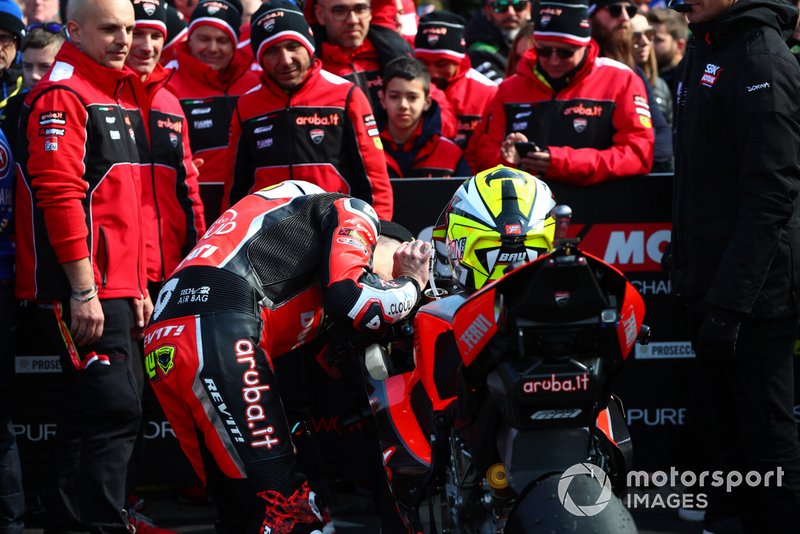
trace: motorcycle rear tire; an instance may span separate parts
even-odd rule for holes
[[[548,532],[583,534],[634,534],[638,532],[632,517],[619,498],[612,494],[602,511],[594,515],[576,515],[567,510],[558,495],[558,486],[561,479],[560,475],[554,474],[534,484],[517,502],[506,523],[504,534],[528,534]],[[597,481],[588,477],[576,477],[572,479],[568,488],[569,495],[575,503],[587,503],[598,496]]]

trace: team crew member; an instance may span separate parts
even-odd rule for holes
[[[168,67],[175,66],[175,72],[168,83],[168,89],[178,97],[188,122],[188,131],[193,157],[203,160],[199,178],[200,182],[224,182],[228,167],[227,161],[228,129],[234,107],[239,96],[258,84],[257,75],[250,70],[251,62],[245,55],[237,51],[240,17],[239,0],[204,0],[194,9],[189,26],[188,40],[178,46],[178,58],[175,64],[170,63]]]
[[[431,82],[428,72],[419,60],[409,57],[400,57],[389,63],[383,77],[385,86],[382,103],[387,115],[387,126],[381,133],[386,151],[386,157],[389,173],[392,178],[407,177],[439,177],[466,176],[471,173],[463,159],[461,149],[452,141],[441,136],[441,122],[439,110],[432,101],[429,90]]]
[[[142,164],[141,169],[143,201],[142,205],[146,236],[147,256],[147,277],[155,291],[193,246],[205,231],[204,213],[199,191],[197,170],[192,160],[185,118],[178,99],[164,87],[171,73],[159,64],[161,50],[166,38],[166,9],[159,0],[147,1],[138,0],[134,5],[136,20],[131,49],[125,64],[142,78],[146,99],[142,104],[148,118],[148,128],[139,125],[136,138]]]
[[[145,340],[145,364],[154,389],[182,447],[200,478],[206,482],[219,510],[222,532],[321,533],[323,521],[304,475],[297,470],[291,438],[270,361],[316,338],[324,314],[329,318],[365,333],[376,332],[408,315],[427,282],[430,245],[419,241],[391,245],[378,239],[379,223],[374,210],[363,201],[335,193],[325,193],[313,184],[290,180],[247,196],[220,217],[162,288]],[[393,247],[385,257],[394,258],[393,280],[383,281],[377,275],[371,252],[376,248]],[[240,495],[229,489],[247,487]]]
[[[481,125],[480,143],[471,143],[467,151],[467,160],[473,168],[488,168],[501,163],[512,165],[545,178],[577,185],[587,185],[649,172],[653,160],[654,139],[647,97],[642,80],[631,70],[617,61],[598,57],[598,46],[589,36],[587,7],[578,0],[565,0],[554,3],[544,1],[539,4],[534,34],[537,45],[523,55],[516,75],[502,82],[494,101]],[[536,145],[519,154],[514,143],[528,141]],[[550,18],[546,26],[539,20],[544,17]]]
[[[377,127],[372,111],[363,92],[351,82],[322,70],[321,60],[314,58],[313,36],[301,12],[288,1],[276,0],[261,6],[253,18],[251,42],[254,53],[263,69],[260,87],[239,98],[231,125],[230,151],[233,168],[226,181],[223,208],[233,204],[248,193],[287,179],[305,179],[330,192],[342,192],[371,203],[382,219],[392,219],[393,197]]]
[[[463,35],[465,22],[463,18],[448,11],[436,11],[421,18],[415,42],[415,55],[426,65],[435,86],[444,91],[456,117],[458,131],[454,140],[461,148],[465,148],[486,109],[493,99],[497,91],[497,84],[471,67],[471,61],[467,54]]]
[[[18,149],[16,297],[35,303],[37,330],[49,337],[60,354],[65,383],[65,400],[52,408],[59,427],[52,456],[56,465],[51,471],[55,486],[48,494],[48,531],[126,532],[128,523],[123,516],[126,469],[140,422],[141,406],[132,370],[133,348],[132,331],[141,334],[152,308],[146,295],[145,258],[138,159],[131,117],[138,121],[133,90],[135,74],[124,67],[135,20],[130,0],[70,0],[67,27],[71,39],[62,46],[50,71],[29,93],[19,121],[27,139]]]

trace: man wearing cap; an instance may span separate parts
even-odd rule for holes
[[[246,533],[321,534],[323,527],[322,505],[297,465],[294,440],[280,396],[281,381],[272,362],[318,338],[324,318],[345,330],[356,330],[369,338],[409,315],[427,282],[430,245],[418,240],[401,243],[379,238],[381,226],[373,208],[363,201],[335,193],[326,193],[309,182],[290,180],[248,195],[222,214],[162,288],[145,340],[145,364],[152,385],[183,449],[199,477],[206,482],[219,514],[218,532],[237,534]],[[270,3],[273,9],[283,9],[284,3],[279,0]]]
[[[431,80],[439,89],[444,90],[458,121],[458,132],[454,140],[461,148],[465,148],[482,115],[496,94],[497,84],[471,67],[471,61],[466,52],[464,37],[464,18],[447,11],[437,11],[421,17],[415,41],[415,56],[425,64],[431,76]]]
[[[34,316],[36,331],[47,338],[60,357],[65,390],[63,400],[50,408],[58,430],[52,453],[51,485],[47,494],[48,532],[127,532],[128,523],[123,514],[127,465],[139,427],[141,405],[133,374],[134,338],[140,338],[153,307],[147,295],[139,165],[133,122],[140,121],[135,74],[124,66],[135,21],[131,0],[70,0],[67,27],[71,40],[63,44],[49,73],[28,93],[20,119],[21,141],[16,154],[18,163],[16,208],[17,272],[16,296],[27,303]]]
[[[143,218],[146,222],[147,268],[148,284],[152,294],[157,294],[160,285],[195,244],[205,230],[203,206],[199,195],[198,172],[192,161],[185,116],[177,98],[165,88],[171,72],[160,65],[160,56],[167,32],[167,15],[164,3],[158,0],[137,0],[133,3],[136,20],[130,52],[125,64],[141,77],[146,100],[140,103],[144,117],[149,117],[147,128],[142,124],[135,125],[136,139],[141,161],[142,195]]]
[[[465,29],[465,38],[467,46],[467,52],[475,69],[497,83],[503,80],[511,44],[521,28],[531,17],[531,6],[529,0],[484,0],[484,7],[473,15]]]
[[[258,85],[258,76],[251,71],[251,61],[237,49],[241,16],[239,0],[204,0],[193,10],[188,32],[188,40],[179,46],[177,62],[167,66],[175,68],[175,72],[167,84],[168,89],[178,97],[188,122],[189,139],[194,157],[203,160],[199,177],[200,182],[224,182],[227,170],[228,127],[230,123],[232,111],[239,96]]]
[[[307,180],[330,192],[341,192],[369,202],[383,219],[392,219],[393,197],[378,129],[372,110],[363,92],[355,84],[323,70],[321,61],[314,57],[315,46],[312,33],[301,12],[289,1],[273,0],[259,8],[252,18],[251,47],[263,71],[259,88],[244,95],[239,99],[233,115],[229,150],[232,166],[226,178],[223,208],[234,203],[249,193],[290,178]]]
[[[537,45],[522,56],[517,74],[501,83],[494,102],[481,125],[481,145],[471,144],[472,158],[483,169],[500,163],[512,165],[545,178],[577,185],[588,185],[649,172],[653,154],[653,135],[645,88],[637,75],[623,64],[598,57],[598,45],[590,39],[587,6],[577,0],[554,2],[543,0],[535,15],[535,38]],[[519,142],[534,143],[519,154],[514,145]]]
[[[25,26],[22,20],[22,13],[17,3],[13,0],[0,0],[0,111],[7,105],[9,99],[20,92],[23,86],[23,80],[20,70],[15,64],[17,55],[25,30]]]

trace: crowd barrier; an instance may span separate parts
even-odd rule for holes
[[[686,424],[686,411],[696,379],[694,356],[689,343],[682,310],[670,293],[669,281],[660,270],[660,259],[664,245],[669,241],[671,213],[671,175],[648,175],[586,188],[578,188],[556,183],[551,184],[558,203],[569,204],[574,211],[572,232],[580,236],[585,250],[608,261],[626,273],[645,298],[647,309],[645,321],[652,329],[652,341],[649,346],[637,346],[617,384],[615,392],[623,401],[634,444],[634,468],[639,469],[692,468],[695,451],[700,445]],[[60,396],[58,360],[25,325],[23,312],[18,353],[15,359],[17,412],[15,427],[23,458],[26,480],[36,482],[47,467],[46,444],[55,436],[56,426],[49,412],[59,403],[72,401]],[[347,425],[342,417],[341,404],[330,400],[347,394],[347,388],[317,376],[311,409],[310,430],[320,438],[333,470],[344,476],[359,476],[363,471],[363,454],[353,454],[353,450],[370,450],[364,443],[360,424]],[[141,484],[189,483],[192,475],[171,431],[152,396],[145,396],[144,443],[138,460]],[[395,220],[415,232],[434,224],[461,179],[404,179],[393,181],[395,197]],[[216,215],[221,195],[221,185],[204,184],[201,189],[209,220]],[[800,405],[794,411],[800,415]]]

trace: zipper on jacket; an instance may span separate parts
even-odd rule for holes
[[[290,145],[289,148],[290,161],[289,166],[289,172],[290,174],[289,179],[294,179],[293,173],[294,161],[294,136],[290,133],[289,140]],[[286,116],[291,117],[291,104],[292,96],[288,95],[285,111]],[[294,129],[292,128],[288,130],[293,133]]]
[[[154,147],[151,138],[150,142],[151,146],[150,161],[151,178],[153,199],[156,215],[156,223],[158,244],[159,256],[159,282],[165,281],[164,254],[163,236],[162,233],[162,223],[158,198],[155,168],[155,164],[153,156],[153,151]]]
[[[104,227],[100,226],[98,230],[98,237],[97,260],[98,270],[100,271],[101,279],[101,287],[106,288],[107,284],[108,272],[109,254]]]

